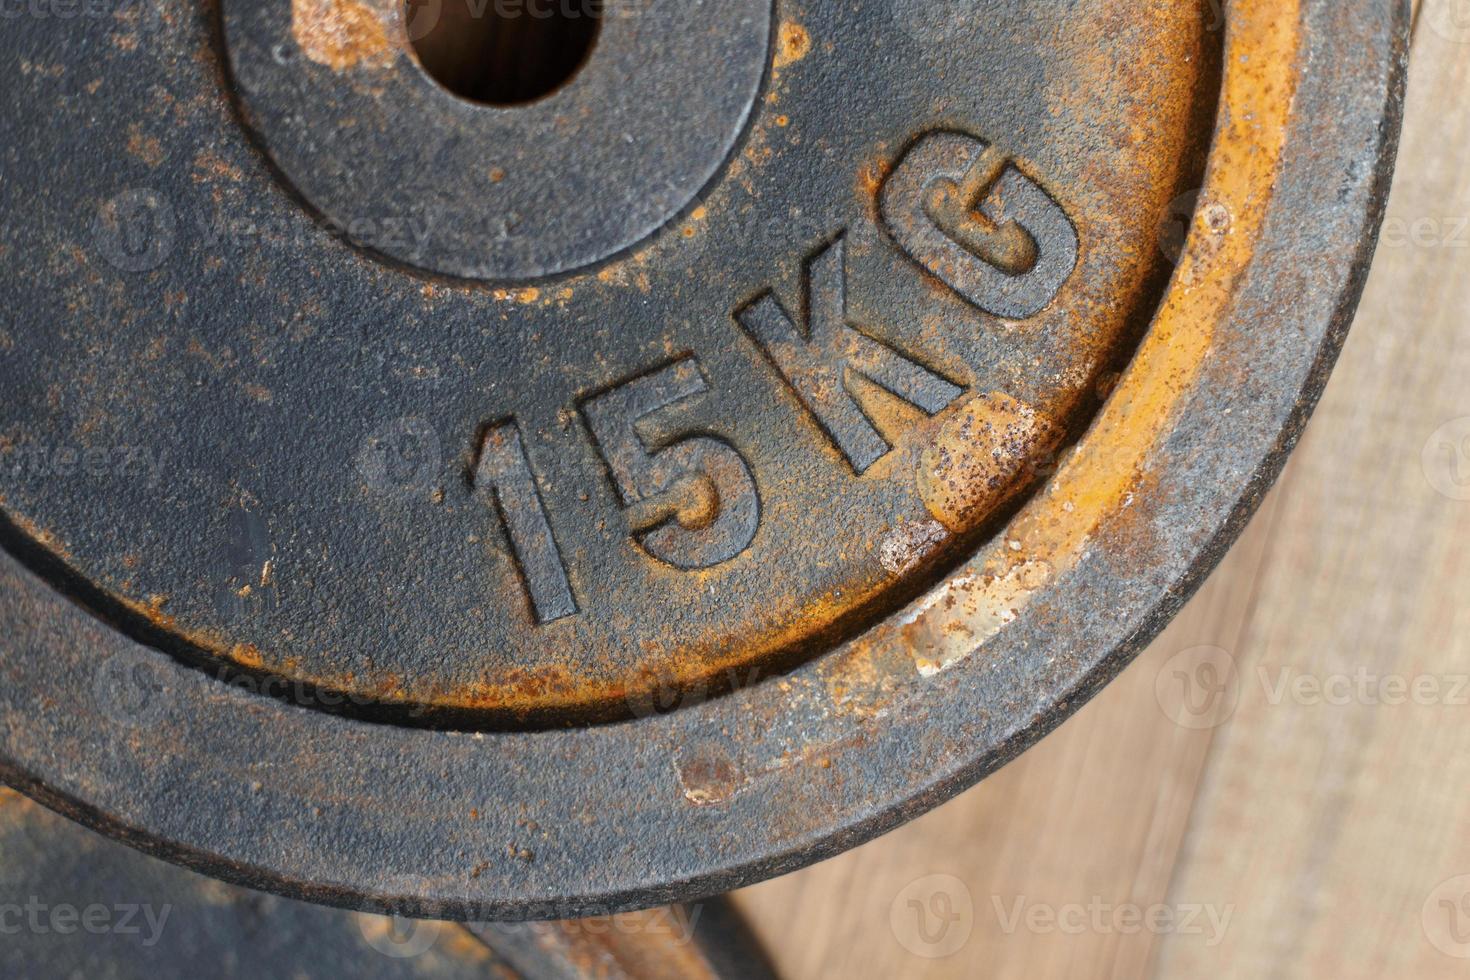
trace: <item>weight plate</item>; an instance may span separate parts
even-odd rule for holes
[[[1235,0],[1232,4],[880,0],[712,3],[608,0],[585,64],[545,98],[506,105],[469,101],[433,80],[422,54],[423,7],[390,0],[226,0],[218,10],[174,2],[63,22],[43,18],[0,39],[3,236],[10,299],[0,323],[4,666],[0,773],[50,806],[214,875],[319,901],[489,918],[566,917],[705,895],[798,866],[866,839],[969,785],[1061,722],[1166,622],[1236,535],[1296,439],[1342,341],[1374,244],[1397,132],[1408,5],[1386,0]]]
[[[15,978],[82,977],[110,980],[192,980],[199,977],[289,977],[296,980],[350,976],[373,980],[471,980],[488,977],[519,977],[492,949],[461,928],[435,922],[406,922],[321,908],[229,886],[149,858],[89,832],[7,791],[0,793],[0,849],[5,861],[0,885],[0,911],[7,940],[0,947],[0,970]]]
[[[228,885],[160,862],[70,823],[8,790],[0,790],[0,852],[5,859],[0,881],[0,967],[8,977],[81,977],[111,980],[191,980],[204,975],[226,978],[287,977],[296,980],[350,976],[364,980],[634,980],[770,980],[775,974],[742,918],[727,898],[603,918],[556,922],[459,924],[334,911]]]

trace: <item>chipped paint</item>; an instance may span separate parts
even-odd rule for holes
[[[916,568],[951,537],[950,531],[937,520],[920,522],[911,522],[900,525],[885,536],[879,548],[880,563],[890,574],[901,576]]]

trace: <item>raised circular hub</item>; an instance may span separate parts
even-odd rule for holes
[[[228,64],[246,123],[256,132],[289,185],[326,219],[377,253],[423,271],[480,280],[526,280],[585,267],[633,247],[681,213],[725,164],[747,123],[767,66],[772,32],[772,0],[695,3],[682,0],[418,0],[241,0],[222,4]]]
[[[77,20],[0,35],[1,249],[9,293],[0,324],[0,635],[17,636],[0,693],[0,774],[39,795],[235,877],[362,906],[392,896],[469,915],[563,915],[721,889],[873,833],[999,765],[1097,688],[1171,613],[1240,527],[1319,391],[1362,279],[1395,133],[1401,12],[1366,0],[1236,0],[1222,22],[1204,4],[977,0],[943,9],[907,0],[610,3],[587,52],[512,92],[499,66],[472,84],[422,48],[414,10],[394,0],[280,0],[168,7],[157,19]]]
[[[119,130],[92,138],[151,149],[76,163],[96,207],[74,215],[94,244],[126,239],[153,211],[127,195],[144,186],[175,225],[173,246],[146,272],[116,268],[96,245],[76,286],[24,276],[5,432],[18,461],[34,447],[73,445],[84,455],[130,446],[149,469],[110,467],[85,481],[59,481],[44,466],[10,466],[0,490],[16,524],[44,533],[67,568],[125,616],[173,648],[378,704],[460,714],[456,724],[533,724],[573,715],[623,718],[651,699],[711,694],[794,663],[911,599],[1042,478],[1088,421],[1146,321],[1172,264],[1157,244],[1159,216],[1201,177],[1219,61],[1196,10],[1151,7],[1098,24],[1094,10],[1001,5],[961,43],[934,49],[875,26],[894,23],[885,7],[815,10],[780,26],[761,110],[738,161],[686,219],[637,253],[593,273],[506,290],[434,285],[377,264],[312,225],[217,103],[203,137],[146,100],[95,125]],[[569,88],[534,106],[492,111],[449,95],[393,42],[396,3],[226,4],[225,34],[247,115],[308,199],[335,194],[384,240],[431,242],[467,210],[446,188],[468,188],[481,214],[520,223],[505,245],[450,235],[481,255],[544,255],[588,238],[573,225],[594,212],[625,216],[655,187],[661,222],[715,167],[763,74],[770,9],[763,3],[649,5],[606,22],[593,57]],[[129,329],[107,314],[68,315],[80,292],[94,311],[125,289]],[[1102,60],[1118,98],[1082,99]],[[674,197],[659,164],[698,171]],[[198,89],[210,65],[167,65]],[[883,44],[905,56],[874,60]]]

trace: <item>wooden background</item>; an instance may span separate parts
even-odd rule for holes
[[[981,786],[898,832],[827,863],[740,893],[739,901],[789,978],[1094,977],[1464,977],[1470,974],[1470,877],[1470,824],[1470,427],[1441,429],[1470,415],[1470,31],[1455,41],[1444,26],[1457,11],[1470,29],[1466,0],[1427,0],[1416,21],[1406,125],[1388,225],[1361,312],[1324,401],[1285,476],[1236,549],[1174,625],[1113,685],[1051,737]],[[1215,728],[1181,728],[1162,711],[1154,686],[1174,655],[1202,644],[1224,649],[1234,661],[1238,707]],[[936,944],[923,942],[906,886],[935,874],[951,876],[926,923]],[[1134,928],[1125,910],[1160,903],[1172,910],[1175,928]],[[1196,907],[1230,917],[1222,930],[1184,918]],[[1402,704],[1393,677],[1422,685]],[[1035,917],[1015,924],[1017,904]]]

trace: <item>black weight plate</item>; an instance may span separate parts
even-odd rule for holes
[[[34,23],[0,37],[0,211],[9,302],[0,318],[3,668],[0,772],[52,806],[214,874],[323,901],[487,917],[559,917],[706,894],[816,859],[910,817],[990,771],[1065,717],[1167,620],[1236,534],[1299,432],[1338,349],[1370,256],[1397,134],[1406,7],[1389,1],[1168,3],[877,0],[714,3],[610,0],[587,61],[563,88],[515,106],[467,102],[432,80],[412,45],[421,24],[394,0],[276,0],[252,5],[131,7],[112,17]]]

